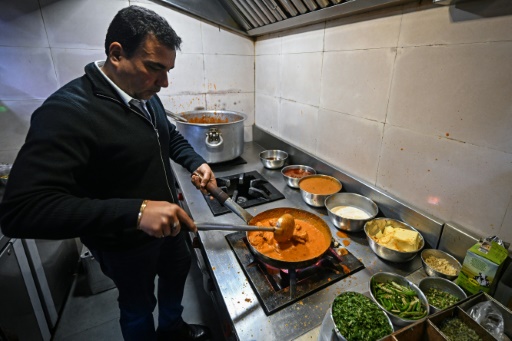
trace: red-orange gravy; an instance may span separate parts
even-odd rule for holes
[[[188,118],[188,122],[190,123],[203,124],[213,124],[224,123],[228,123],[228,118],[222,118],[224,117],[213,115],[215,116],[202,115],[204,116],[198,117],[194,117]]]
[[[293,262],[306,260],[314,258],[324,253],[329,246],[330,241],[312,224],[303,220],[295,219],[295,227],[292,238],[289,242],[279,243],[275,240],[273,232],[255,231],[248,232],[248,239],[252,246],[259,252],[264,255],[274,259]],[[276,226],[278,218],[272,218],[260,221],[255,225],[259,226]]]
[[[286,176],[294,178],[301,178],[310,175],[314,174],[313,173],[309,171],[301,169],[289,169],[283,172]]]

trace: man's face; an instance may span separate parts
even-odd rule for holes
[[[174,68],[176,55],[176,51],[169,48],[159,43],[153,35],[149,35],[129,59],[122,50],[116,65],[116,84],[128,94],[137,99],[142,99],[146,100],[150,98],[164,87],[168,87],[168,80],[167,75],[168,71]]]

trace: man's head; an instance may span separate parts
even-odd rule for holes
[[[119,11],[112,21],[108,29],[105,41],[105,51],[108,57],[110,46],[113,42],[117,42],[121,44],[127,56],[131,57],[135,51],[143,42],[149,34],[153,34],[161,44],[171,49],[176,51],[180,50],[181,39],[171,27],[166,20],[151,10],[138,6],[130,6]]]
[[[131,96],[138,99],[149,99],[163,87],[168,87],[167,72],[174,67],[176,52],[180,47],[181,39],[164,19],[152,11],[138,6],[130,6],[118,12],[109,27],[105,42],[105,47],[107,55],[107,61],[103,69],[106,74],[124,91]]]

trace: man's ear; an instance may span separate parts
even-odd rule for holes
[[[124,52],[122,47],[120,43],[116,42],[114,42],[110,44],[109,49],[109,53],[108,57],[111,63],[115,64],[119,62],[122,57],[124,57]]]

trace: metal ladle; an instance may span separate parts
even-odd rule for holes
[[[293,234],[295,226],[295,222],[293,217],[289,214],[285,214],[279,218],[275,227],[267,226],[243,225],[230,224],[222,223],[212,223],[194,222],[198,230],[213,230],[236,231],[267,231],[274,232],[274,238],[279,242],[286,242],[290,240]]]
[[[176,121],[183,122],[188,122],[188,120],[182,116],[179,115],[166,109],[164,109],[167,116],[168,116]]]
[[[226,230],[243,231],[270,231],[274,232],[274,238],[279,242],[286,242],[290,240],[293,235],[295,227],[295,220],[291,214],[285,213],[279,218],[275,227],[266,227],[250,225],[216,224],[204,223],[196,224],[198,229],[208,229],[212,230],[219,229]],[[247,222],[253,218],[250,214],[236,203],[224,192],[213,183],[214,182],[209,181],[206,186],[206,189],[222,204],[226,206],[236,214],[238,215]],[[202,176],[196,172],[191,173],[202,180]],[[206,226],[216,226],[216,228],[209,228]]]

